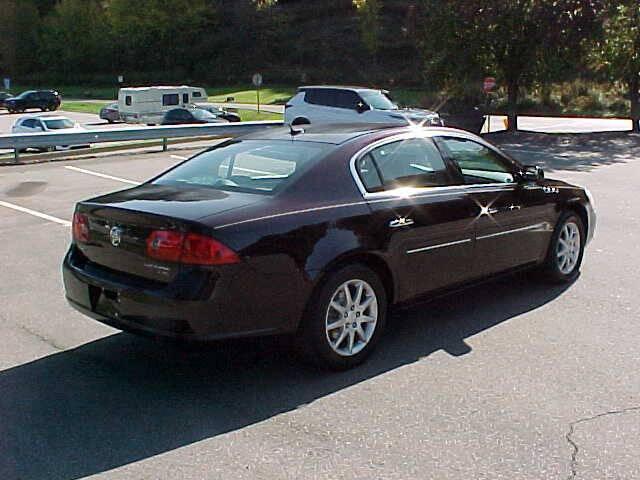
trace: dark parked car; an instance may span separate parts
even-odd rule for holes
[[[10,113],[23,112],[28,109],[39,109],[43,111],[54,111],[58,109],[61,103],[61,96],[57,91],[49,90],[31,90],[23,92],[17,96],[6,99],[5,104]]]
[[[583,188],[544,178],[540,168],[523,166],[474,134],[446,128],[360,126],[313,126],[304,131],[279,129],[225,142],[197,155],[139,186],[78,203],[73,218],[73,241],[63,263],[65,291],[70,304],[87,315],[121,329],[144,334],[199,340],[288,333],[302,352],[322,366],[345,369],[363,361],[383,334],[388,306],[403,304],[503,272],[535,266],[553,281],[569,281],[577,276],[586,243],[592,238],[596,222],[589,194]]]
[[[121,121],[118,104],[117,101],[113,103],[109,104],[102,107],[99,113],[100,118],[108,121],[108,123],[112,123]]]
[[[240,115],[234,112],[230,112],[217,106],[212,104],[202,103],[194,104],[193,105],[194,108],[199,108],[207,111],[212,114],[218,118],[221,118],[230,122],[240,122],[241,120]]]
[[[6,92],[0,92],[0,108],[6,108],[5,101],[6,99],[11,97],[12,95]]]
[[[217,117],[211,113],[203,109],[195,108],[176,108],[166,112],[161,123],[163,125],[191,124],[214,123],[226,123],[226,120]]]

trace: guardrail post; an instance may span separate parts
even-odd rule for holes
[[[15,148],[14,149],[14,163],[19,163],[19,148],[17,147]]]
[[[168,147],[168,143],[167,138],[163,138],[162,141],[162,146],[163,151],[167,151]]]

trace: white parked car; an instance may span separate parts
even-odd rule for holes
[[[12,133],[39,133],[58,132],[63,131],[68,133],[79,132],[85,132],[86,129],[67,117],[59,115],[28,115],[18,118],[12,128]],[[80,145],[44,146],[32,147],[42,150],[52,150],[57,149],[62,150],[72,148],[77,148],[90,147],[89,143]]]
[[[442,122],[438,113],[427,110],[417,109],[401,109],[391,99],[386,90],[355,87],[331,86],[306,86],[298,88],[298,93],[288,101],[285,107],[284,122],[293,125],[310,124],[363,123],[379,123],[405,125],[413,123],[417,124],[442,126]]]

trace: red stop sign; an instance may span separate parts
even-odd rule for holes
[[[488,92],[492,90],[496,87],[496,81],[495,77],[486,77],[483,82],[483,91]]]

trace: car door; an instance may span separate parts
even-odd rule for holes
[[[474,272],[478,276],[484,276],[540,260],[545,254],[553,227],[554,205],[546,199],[541,187],[534,183],[527,183],[519,181],[520,166],[486,143],[465,137],[445,136],[437,136],[436,142],[442,152],[458,170],[469,195],[476,207],[475,232]]]
[[[24,108],[39,108],[40,106],[40,94],[37,92],[32,92],[26,96]]]
[[[388,256],[397,281],[397,296],[399,301],[407,300],[437,289],[465,281],[470,278],[473,255],[473,233],[474,205],[465,194],[464,187],[455,187],[455,173],[448,167],[430,138],[415,138],[409,137],[386,140],[364,152],[355,160],[354,167],[364,196],[372,211],[371,227],[383,250]]]

